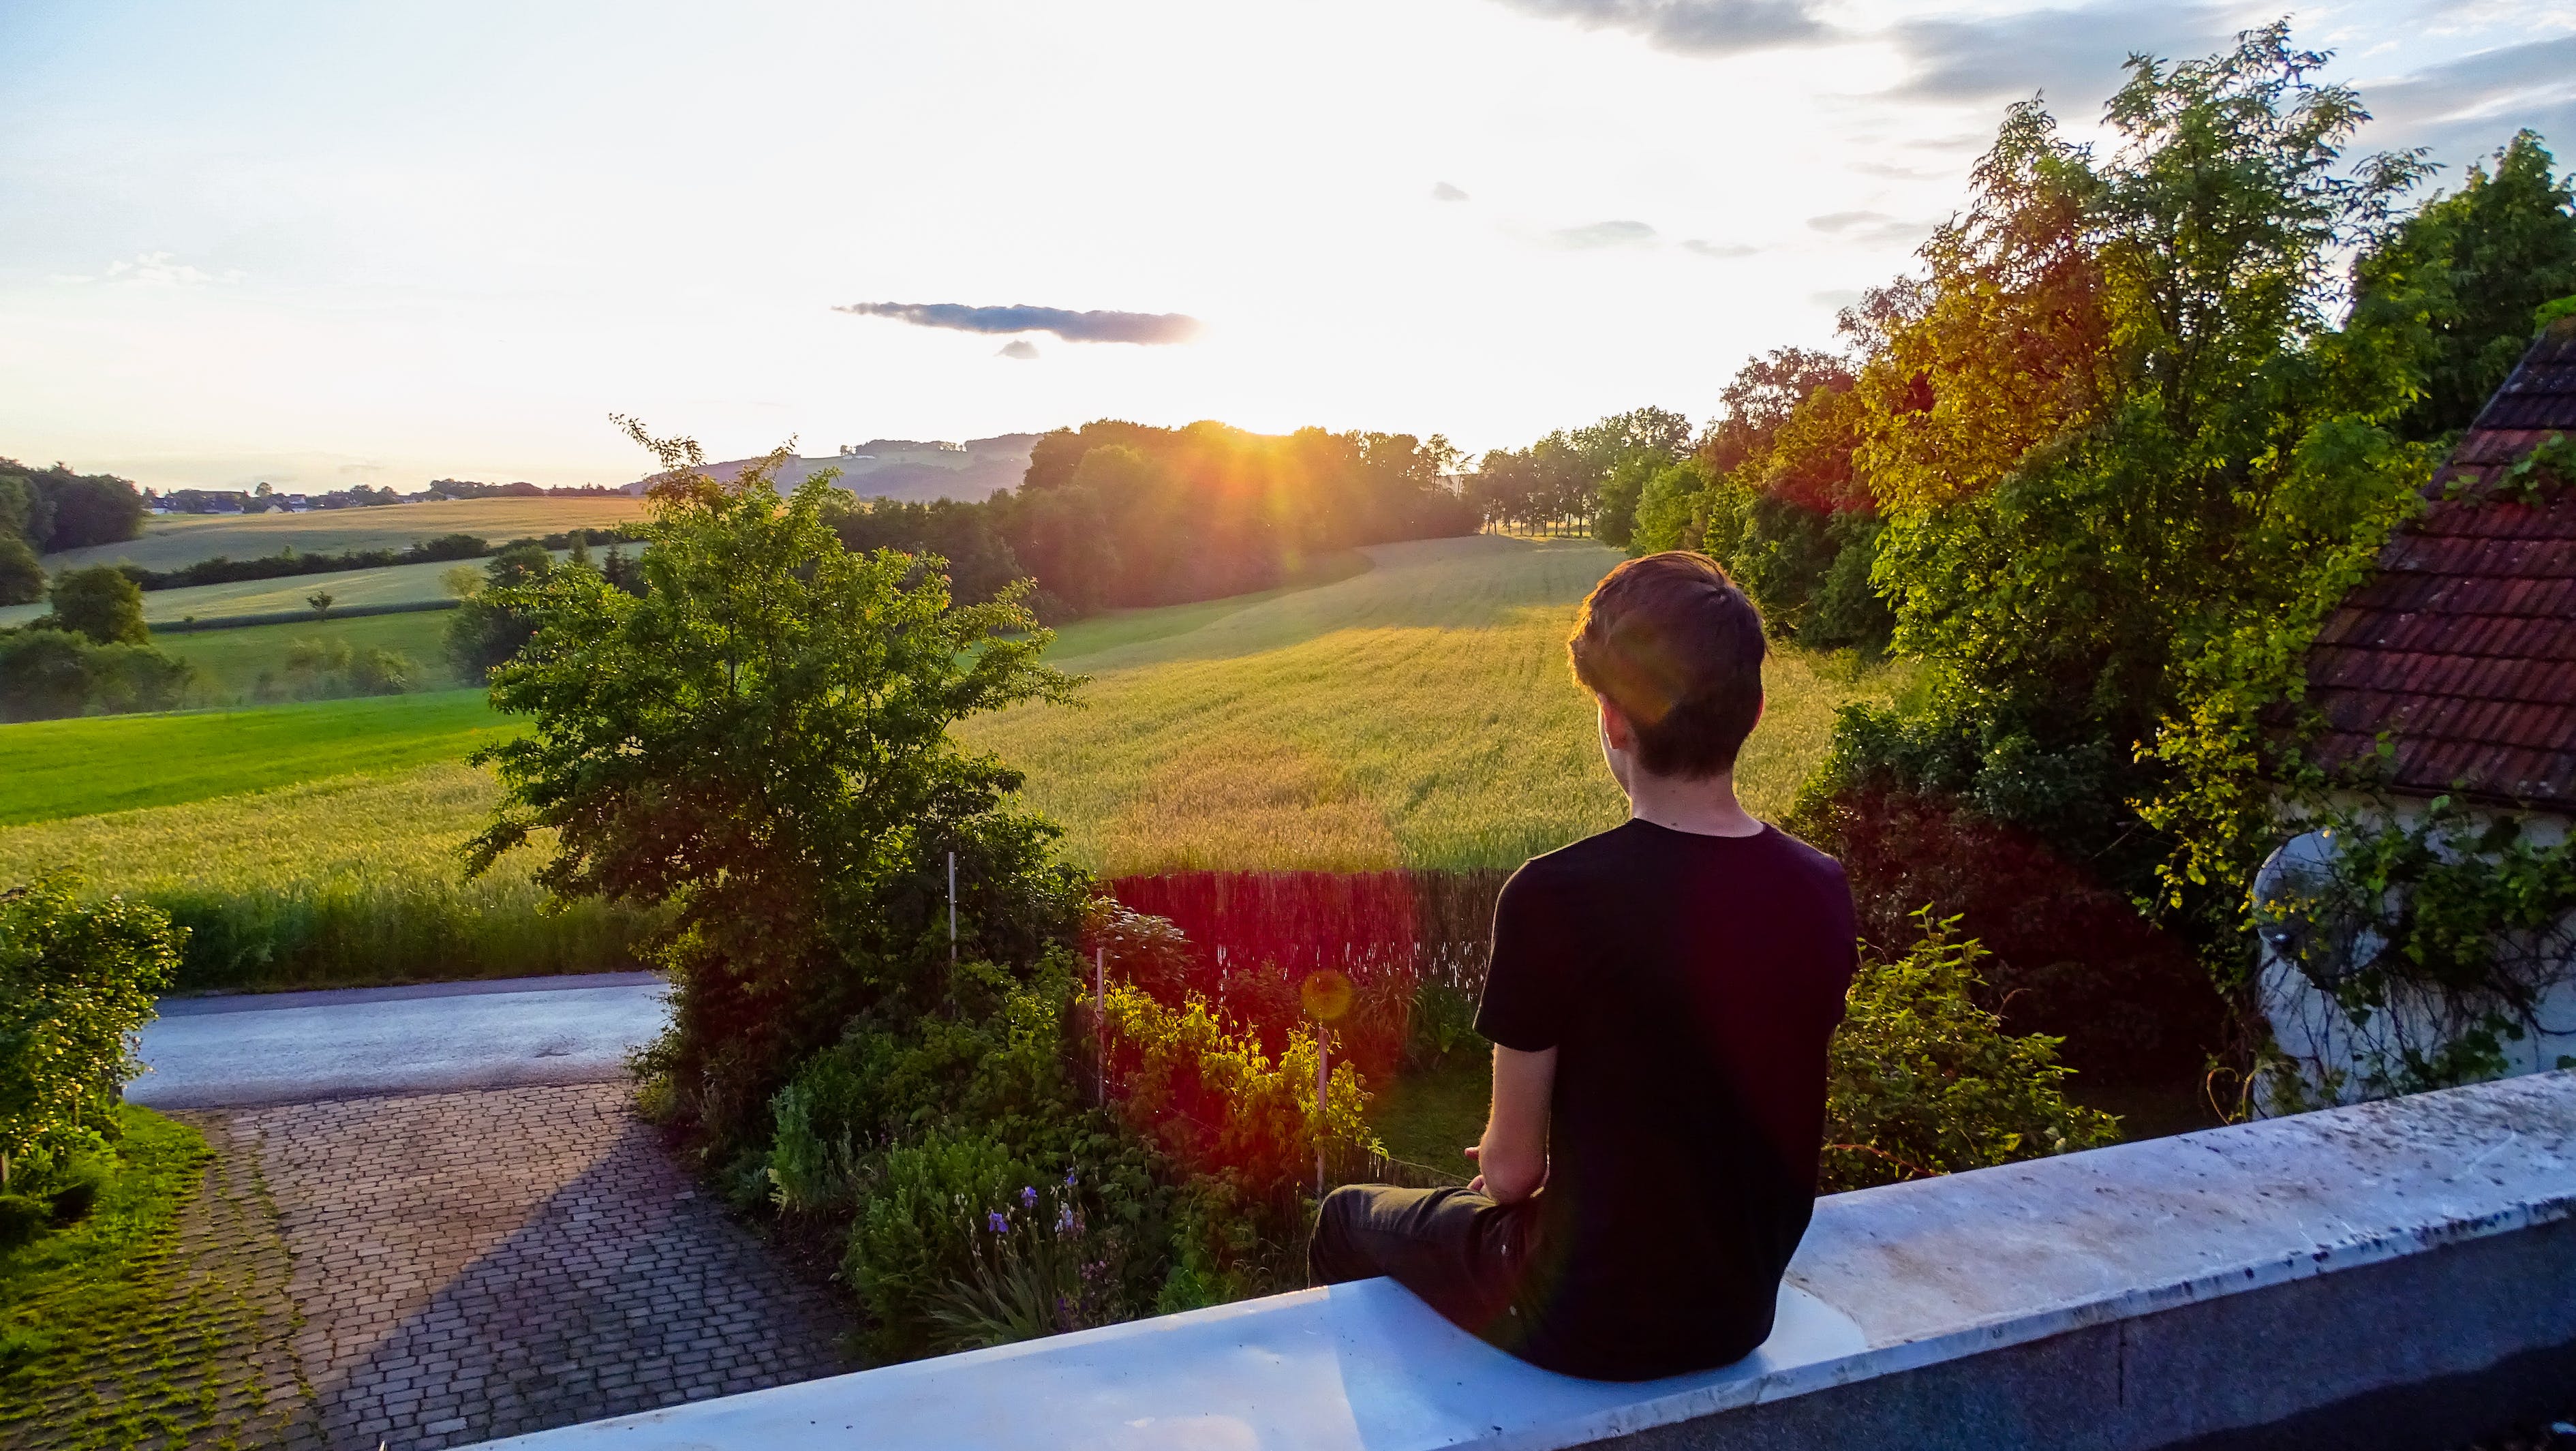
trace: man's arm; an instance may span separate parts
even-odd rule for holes
[[[1546,1179],[1549,1114],[1557,1049],[1527,1052],[1498,1045],[1494,1049],[1490,1118],[1479,1146],[1466,1151],[1482,1170],[1469,1187],[1505,1204],[1526,1200],[1538,1191]]]

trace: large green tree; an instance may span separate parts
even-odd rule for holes
[[[658,1056],[703,1147],[730,1153],[760,1139],[767,1102],[802,1058],[836,1038],[855,1015],[916,1016],[946,1003],[945,853],[957,852],[963,949],[970,959],[1025,963],[1071,926],[1071,879],[1046,865],[1052,827],[1004,807],[1021,778],[996,758],[963,747],[949,730],[958,719],[1021,700],[1065,698],[1075,681],[1037,662],[1046,641],[1016,588],[983,605],[953,604],[943,575],[908,554],[846,550],[826,519],[827,484],[811,480],[783,501],[772,484],[784,450],[727,485],[708,479],[695,443],[653,439],[629,427],[661,460],[638,598],[589,570],[561,568],[488,592],[538,622],[529,642],[491,677],[495,707],[533,719],[529,733],[477,755],[498,768],[505,794],[498,819],[471,843],[474,870],[549,831],[538,879],[562,897],[604,897],[665,912],[659,955],[675,976],[675,1023]]]
[[[81,634],[101,644],[143,644],[149,641],[149,629],[145,622],[140,587],[123,572],[113,566],[93,566],[61,572],[53,581],[50,591],[52,612],[45,622],[53,627]]]
[[[2408,437],[2432,440],[2465,429],[2531,343],[2535,312],[2542,304],[2576,294],[2576,191],[2553,171],[2554,159],[2538,135],[2525,129],[2491,157],[2492,165],[2472,165],[2460,190],[2425,204],[2355,263],[2355,327],[2413,329],[2423,392],[2398,422]]]
[[[2015,109],[1976,175],[1970,204],[1924,248],[1925,272],[1873,296],[1847,320],[1861,356],[1855,465],[1881,510],[1875,584],[1897,611],[1896,647],[1925,661],[1920,687],[1906,709],[1853,715],[1804,810],[1811,830],[1867,838],[1910,792],[1919,817],[1983,821],[2063,865],[2068,889],[2156,899],[2222,975],[2244,962],[2243,889],[2271,838],[2263,712],[2295,690],[2299,651],[2415,500],[2432,460],[2395,428],[2416,394],[2417,359],[2395,334],[2337,327],[2343,257],[2381,243],[2423,164],[2411,155],[2348,156],[2366,112],[2275,24],[2213,57],[2173,64],[2139,56],[2105,114],[2114,143],[2100,152],[2065,141],[2036,103]],[[1922,884],[1901,861],[1881,888],[1916,906]],[[1962,899],[1972,932],[2009,937]]]

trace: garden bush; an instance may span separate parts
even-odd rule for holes
[[[1978,1005],[1981,985],[1974,967],[1986,954],[1977,940],[1957,936],[1957,918],[1938,919],[1927,909],[1915,914],[1916,940],[1901,956],[1866,954],[1849,995],[1846,1018],[1829,1046],[1827,1143],[1821,1163],[1819,1191],[1828,1193],[2096,1147],[2117,1140],[2116,1119],[2068,1102],[2060,1086],[2071,1070],[2055,1061],[2056,1040],[2043,1035],[2010,1035],[1995,1014]]]
[[[118,1125],[122,1086],[138,1069],[130,1036],[153,1015],[152,996],[167,986],[177,966],[182,935],[159,911],[118,898],[81,902],[73,878],[57,872],[0,894],[0,1190],[46,1200],[50,1213],[78,1213],[94,1196]]]
[[[39,625],[0,631],[0,721],[51,719],[97,711],[113,713],[172,709],[180,705],[195,674],[192,667],[148,643],[100,642],[76,632]]]
[[[2131,899],[2049,846],[2038,834],[1938,789],[1909,789],[1883,771],[1840,780],[1827,771],[1802,798],[1789,827],[1842,862],[1853,886],[1863,940],[1880,953],[1901,954],[1919,933],[1918,908],[1956,919],[1992,955],[1975,988],[1978,1002],[2020,1033],[2042,1033],[2063,1040],[2068,1057],[2092,1074],[2128,1082],[2193,1076],[2228,1042],[2227,1005],[2185,941],[2143,916]]]
[[[427,675],[420,663],[405,653],[372,645],[355,651],[345,639],[299,639],[289,644],[282,679],[264,670],[252,692],[255,700],[311,700],[406,693],[424,686]]]

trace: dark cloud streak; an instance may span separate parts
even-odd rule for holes
[[[1186,315],[1107,311],[1079,311],[1019,304],[1008,306],[974,306],[952,303],[863,302],[837,306],[834,310],[854,315],[882,317],[922,327],[991,334],[1047,331],[1068,342],[1113,342],[1146,345],[1178,344],[1194,340],[1203,328],[1198,319]]]
[[[1549,234],[1551,245],[1571,250],[1588,250],[1609,247],[1635,245],[1651,242],[1657,234],[1653,227],[1641,221],[1621,219],[1603,221],[1576,227],[1561,229]]]
[[[1684,53],[1720,55],[1817,42],[1830,38],[1831,31],[1814,13],[1809,0],[1502,0],[1513,9],[1547,18],[1570,20],[1588,29],[1615,29],[1643,35],[1659,47]]]

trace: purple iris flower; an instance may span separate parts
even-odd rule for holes
[[[1035,1208],[1037,1201],[1037,1193],[1033,1187],[1024,1186],[1020,1196],[1024,1207]]]
[[[1000,1212],[991,1212],[988,1216],[988,1229],[991,1234],[1000,1235],[1007,1233],[1009,1228],[1007,1218]]]

